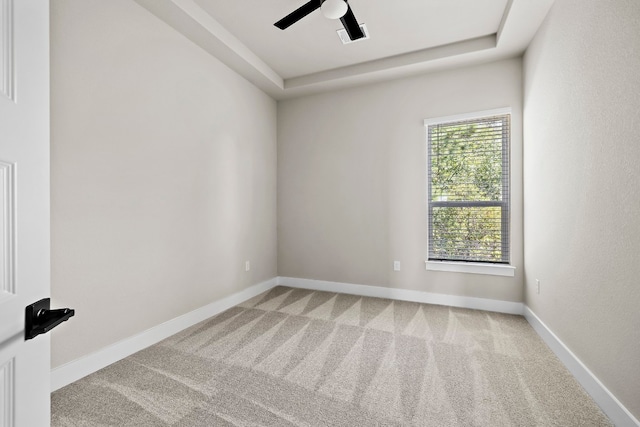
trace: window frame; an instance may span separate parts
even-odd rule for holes
[[[511,163],[510,159],[511,147],[511,133],[512,109],[507,107],[498,109],[479,111],[450,116],[425,119],[427,162],[427,208],[428,250],[426,264],[427,270],[450,271],[507,276],[513,276],[515,268],[511,265],[511,223]],[[431,166],[431,143],[429,135],[429,127],[436,125],[476,120],[491,117],[508,115],[510,124],[508,134],[503,137],[502,154],[502,182],[503,196],[501,201],[432,201]],[[494,206],[501,208],[501,241],[503,257],[501,261],[466,260],[452,259],[441,259],[431,258],[433,246],[433,233],[432,224],[434,207],[449,207],[457,207]]]

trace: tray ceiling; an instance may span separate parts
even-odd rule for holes
[[[411,0],[395,1],[349,0],[350,5],[359,22],[367,25],[371,38],[344,46],[335,32],[342,27],[340,21],[326,19],[318,9],[284,31],[272,24],[304,4],[304,0],[135,0],[140,4],[271,95],[278,99],[439,69],[520,55],[527,47],[554,0]]]

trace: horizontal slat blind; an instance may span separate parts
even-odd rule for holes
[[[428,184],[429,260],[437,260],[509,263],[509,160],[510,114],[505,114],[446,123],[428,125]]]

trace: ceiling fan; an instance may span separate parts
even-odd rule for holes
[[[280,20],[273,25],[283,30],[300,20],[314,11],[320,9],[325,17],[332,19],[340,19],[349,37],[353,41],[365,37],[364,33],[361,29],[347,1],[348,0],[311,0]]]

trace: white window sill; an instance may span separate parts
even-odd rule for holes
[[[504,264],[474,263],[462,262],[440,261],[425,261],[426,266],[426,270],[454,272],[489,275],[506,276],[513,277],[515,274],[515,266]]]

